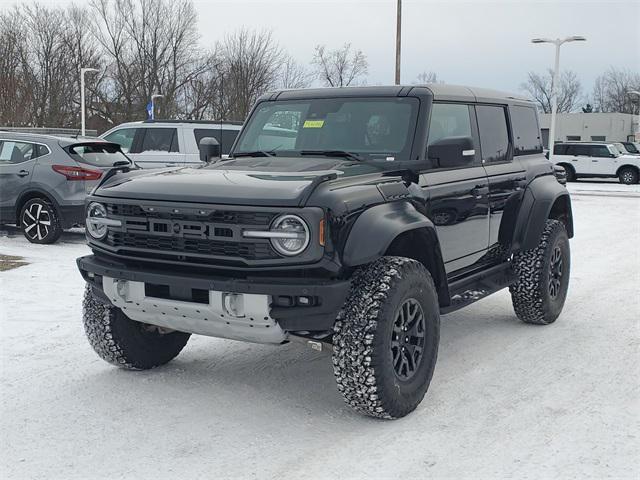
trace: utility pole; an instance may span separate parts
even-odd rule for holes
[[[396,40],[396,51],[395,74],[395,84],[398,85],[400,84],[401,58],[401,20],[402,0],[397,0],[397,17]]]

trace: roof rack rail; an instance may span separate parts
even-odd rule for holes
[[[181,123],[204,124],[224,124],[237,125],[241,126],[244,122],[239,121],[217,120],[192,120],[170,119],[148,119],[143,121],[146,123]]]

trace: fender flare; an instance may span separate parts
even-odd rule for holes
[[[511,252],[529,250],[537,246],[546,221],[550,218],[555,206],[566,210],[566,225],[569,238],[573,238],[573,223],[570,196],[566,188],[559,183],[554,176],[542,176],[531,181],[524,193],[514,229],[511,245]]]
[[[384,255],[395,238],[408,231],[423,228],[431,229],[435,234],[435,227],[429,219],[417,211],[413,205],[405,201],[377,205],[364,211],[355,221],[348,236],[343,252],[343,263],[347,266],[359,266],[370,262]]]

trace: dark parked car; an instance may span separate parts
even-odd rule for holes
[[[425,395],[434,371],[439,344],[440,318],[508,286],[517,317],[528,324],[545,325],[555,322],[562,310],[568,290],[570,261],[569,238],[574,236],[569,192],[556,179],[553,166],[543,155],[536,109],[532,103],[509,94],[449,85],[294,90],[267,95],[258,100],[227,159],[198,169],[185,168],[155,172],[123,170],[104,181],[87,200],[87,238],[93,253],[76,261],[87,285],[84,303],[84,327],[90,343],[101,358],[122,368],[138,370],[160,366],[178,355],[193,333],[244,341],[277,344],[300,338],[318,350],[330,345],[338,389],[351,407],[365,414],[385,418],[400,418],[415,409]],[[211,141],[200,144],[204,158],[219,156],[219,146]]]
[[[59,137],[44,135],[0,132],[0,223],[15,224],[22,229],[25,237],[32,243],[53,243],[59,238],[63,230],[78,225],[84,225],[85,215],[84,205],[86,196],[97,184],[107,170],[114,166],[131,164],[118,145],[94,139]]]

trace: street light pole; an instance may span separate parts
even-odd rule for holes
[[[85,73],[90,72],[98,72],[99,70],[92,68],[81,68],[80,76],[81,84],[81,136],[85,136],[85,81],[84,77]]]
[[[162,98],[165,96],[161,94],[152,94],[151,97],[151,120],[154,120],[155,118],[155,99],[158,98]]]
[[[559,79],[559,71],[560,47],[565,43],[576,41],[586,41],[586,38],[582,36],[573,36],[562,39],[535,38],[530,41],[535,44],[544,43],[549,43],[554,44],[556,48],[554,69],[552,78],[551,93],[551,119],[549,133],[549,141],[548,145],[549,151],[549,160],[553,162],[553,154],[555,139],[556,116],[557,110],[557,95]]]
[[[396,47],[395,70],[395,84],[400,85],[401,56],[401,20],[402,0],[397,0],[397,18],[396,41]]]

